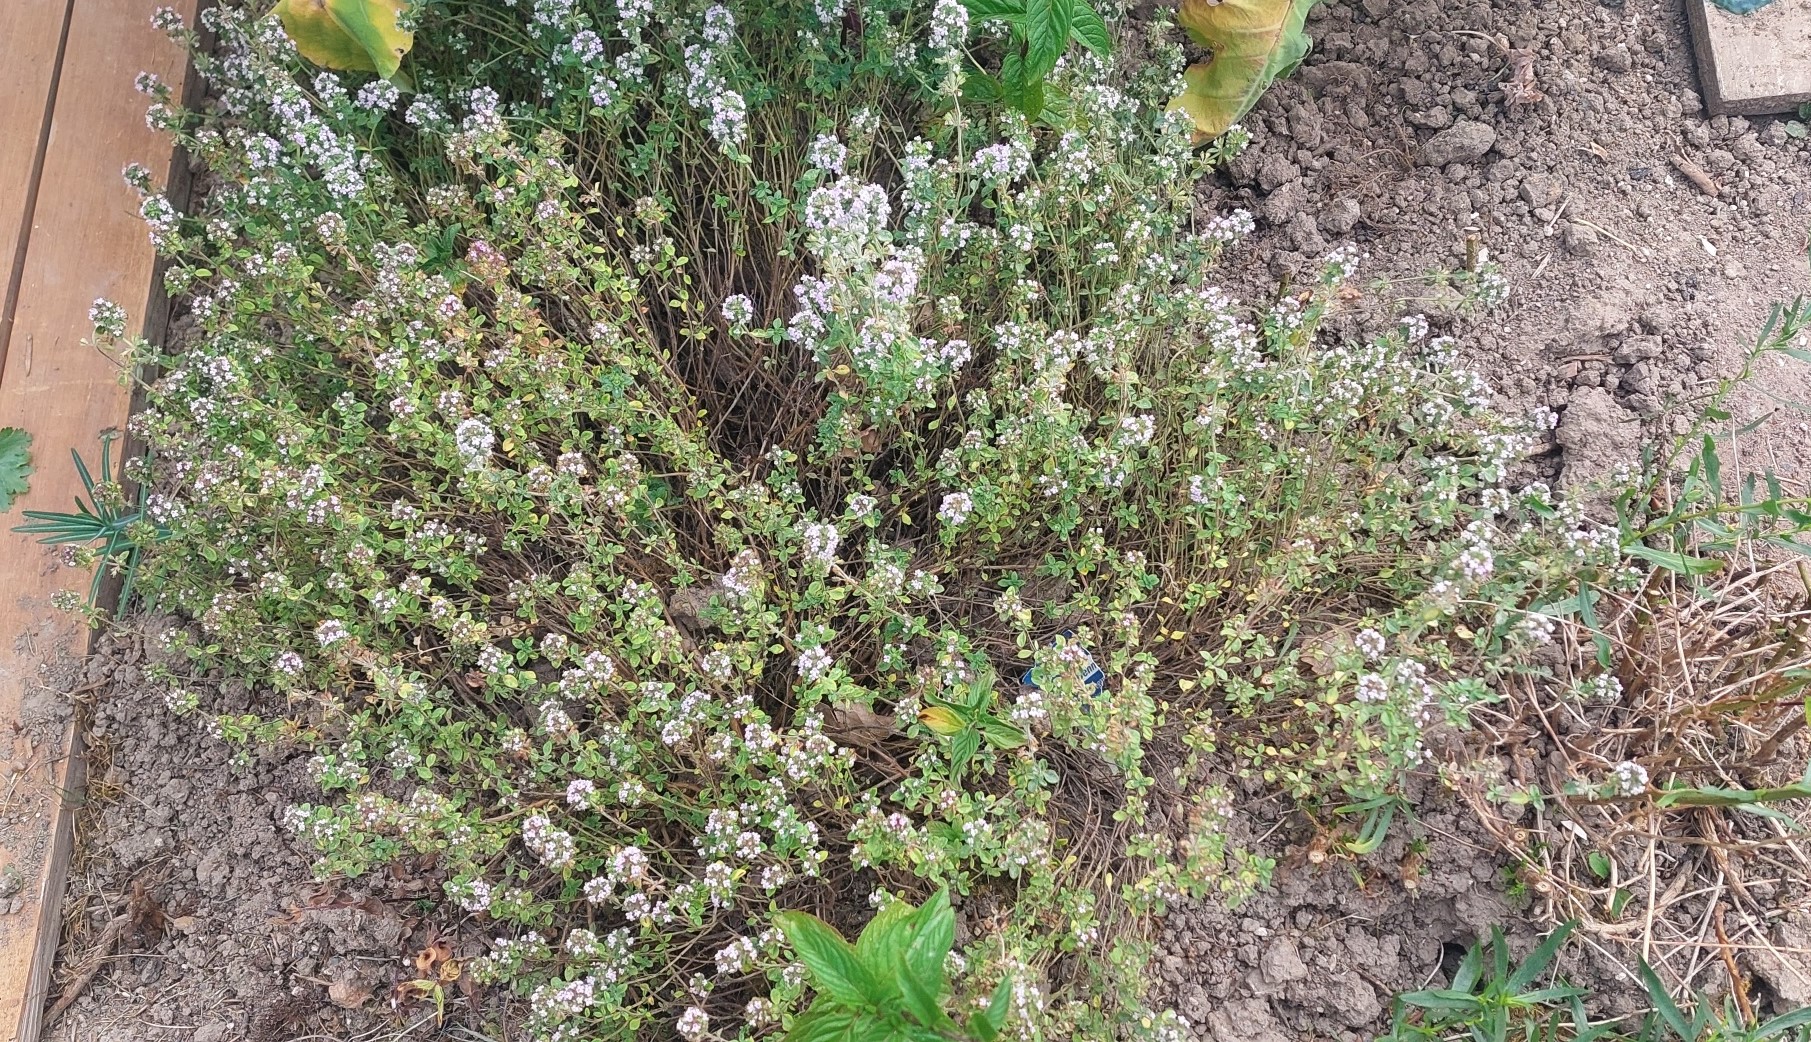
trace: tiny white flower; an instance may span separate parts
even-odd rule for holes
[[[945,495],[939,507],[939,519],[953,527],[962,525],[971,516],[974,506],[972,497],[969,493],[958,491]]]

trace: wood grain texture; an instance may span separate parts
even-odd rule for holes
[[[0,3],[0,363],[3,363],[25,246],[25,232],[38,181],[51,98],[69,5],[67,0],[26,0]]]
[[[54,98],[18,281],[10,341],[0,378],[0,424],[30,431],[35,472],[20,508],[68,509],[80,487],[68,457],[73,448],[94,459],[101,431],[124,425],[131,397],[113,360],[89,345],[88,307],[99,297],[126,308],[129,332],[161,328],[161,296],[153,292],[158,265],[137,209],[137,196],[120,178],[126,163],[141,162],[165,185],[176,170],[171,141],[145,127],[147,100],[132,89],[139,71],[155,72],[180,93],[187,82],[187,56],[148,21],[161,0],[72,0],[64,56],[54,83],[44,84],[37,103]],[[17,888],[0,902],[0,1038],[36,1042],[57,945],[74,810],[81,800],[82,772],[66,693],[81,681],[90,635],[77,619],[50,606],[59,590],[87,591],[87,575],[62,566],[56,551],[9,530],[0,533],[0,717],[0,761],[7,803],[0,824],[0,889]],[[0,29],[0,70],[14,69],[34,42]],[[0,1],[0,27],[26,9],[64,5],[61,0]],[[170,6],[192,19],[197,0],[178,0]]]

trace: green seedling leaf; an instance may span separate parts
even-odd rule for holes
[[[1611,874],[1612,864],[1608,856],[1599,851],[1593,851],[1587,857],[1587,864],[1593,875],[1600,879],[1608,879]]]
[[[1450,989],[1430,989],[1405,993],[1398,996],[1401,1002],[1424,1009],[1435,1010],[1475,1010],[1479,1005],[1475,997],[1468,990]]]
[[[1619,888],[1613,893],[1608,907],[1609,917],[1613,920],[1618,919],[1632,897],[1632,892],[1626,888]]]
[[[962,86],[962,97],[964,101],[980,104],[990,104],[999,103],[1005,100],[1005,89],[999,79],[977,69],[972,69],[965,74]]]
[[[1483,952],[1481,944],[1474,944],[1468,949],[1459,966],[1455,971],[1450,990],[1468,996],[1479,980],[1483,969]]]
[[[1601,624],[1595,611],[1595,603],[1598,595],[1595,590],[1581,591],[1579,603],[1579,617],[1591,634],[1596,652],[1596,659],[1601,668],[1607,671],[1613,668],[1613,653],[1610,641],[1602,629]]]
[[[895,900],[884,906],[863,929],[855,943],[856,954],[875,976],[891,976],[901,963],[906,946],[910,943],[915,923],[915,909],[908,903]]]
[[[948,986],[944,963],[955,939],[955,921],[947,890],[940,890],[912,913],[906,924],[910,940],[901,954],[897,978],[907,1008],[922,1025],[937,1031],[957,1032],[957,1025],[943,1009],[943,996]]]
[[[1544,972],[1568,937],[1579,926],[1576,919],[1565,923],[1555,930],[1530,954],[1509,978],[1506,988],[1513,993],[1520,993],[1530,985]],[[1545,999],[1537,1000],[1530,997],[1529,1001],[1546,1001]]]
[[[10,510],[16,498],[28,491],[28,478],[34,471],[29,462],[30,454],[31,435],[23,429],[7,427],[0,430],[0,513]]]
[[[940,993],[932,989],[929,983],[906,971],[902,971],[897,976],[905,1007],[921,1024],[934,1029],[955,1031],[956,1024],[942,1008]]]
[[[995,748],[1003,750],[1015,749],[1025,745],[1028,739],[1020,729],[990,716],[982,720],[979,725],[982,734],[988,743]]]
[[[1026,12],[1025,0],[962,0],[972,21],[1003,20],[1018,20],[1023,18]]]
[[[1713,503],[1721,503],[1723,498],[1723,489],[1721,480],[1720,459],[1715,447],[1715,440],[1709,435],[1704,435],[1701,456],[1704,462],[1705,483],[1709,494]]]
[[[956,774],[960,775],[979,749],[981,741],[981,735],[977,729],[964,727],[952,740],[951,754],[952,766]]]
[[[1183,110],[1194,121],[1196,144],[1217,138],[1249,111],[1273,81],[1292,72],[1302,61],[1312,44],[1304,29],[1306,16],[1316,0],[1184,0],[1176,19],[1197,43],[1213,51],[1210,61],[1192,66],[1185,73],[1185,90],[1170,102],[1170,108]]]
[[[1643,958],[1639,963],[1639,970],[1650,999],[1658,1016],[1681,1040],[1694,1040],[1696,1035],[1666,988],[1647,961]]]
[[[1718,560],[1691,556],[1678,553],[1658,550],[1641,544],[1634,544],[1623,548],[1626,554],[1649,562],[1673,572],[1688,575],[1704,575],[1720,571],[1724,563]]]
[[[955,940],[955,918],[947,890],[938,890],[914,915],[912,938],[904,954],[905,969],[909,974],[930,986],[939,996],[946,985],[944,963]]]
[[[1491,930],[1492,982],[1500,982],[1509,978],[1509,951],[1506,939],[1500,927],[1492,926]]]
[[[1004,1027],[1012,996],[1012,977],[1002,977],[991,996],[989,1005],[970,1018],[969,1027],[982,1042],[994,1042]]]
[[[854,948],[826,923],[811,914],[795,911],[783,911],[775,915],[774,921],[809,971],[814,985],[824,995],[845,1006],[878,1006],[886,1001],[890,988],[877,980],[859,958]]]
[[[1346,848],[1354,854],[1362,856],[1373,852],[1381,846],[1387,837],[1396,808],[1394,799],[1369,808],[1369,809],[1356,837],[1345,842]],[[1343,812],[1349,808],[1339,808]]]
[[[1083,0],[1077,0],[1071,26],[1071,37],[1078,43],[1093,53],[1104,56],[1111,51],[1111,35],[1104,21],[1098,12]]]
[[[1026,0],[1023,23],[1027,44],[1025,75],[1027,86],[1044,78],[1053,68],[1067,47],[1073,23],[1075,0]]]

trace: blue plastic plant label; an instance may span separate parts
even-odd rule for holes
[[[1060,635],[1068,643],[1064,646],[1075,649],[1084,664],[1081,678],[1092,690],[1096,698],[1106,693],[1105,675],[1086,649],[1073,642],[1074,635],[1073,631],[1065,631]],[[1041,688],[1034,677],[1038,667],[1033,666],[1025,671],[1021,678],[1021,683],[1032,688]],[[1048,645],[1054,648],[1059,646],[1057,639],[1053,638]]]
[[[1772,0],[1712,0],[1715,5],[1736,14],[1749,14],[1772,2]]]

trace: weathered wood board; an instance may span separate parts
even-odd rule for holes
[[[1713,114],[1773,114],[1790,112],[1811,101],[1811,0],[1777,0],[1746,16],[1729,13],[1708,0],[1686,0],[1706,108]]]
[[[46,121],[62,43],[66,12],[64,2],[34,2],[0,3],[0,133],[0,240],[0,355],[4,358],[4,346],[18,288],[15,279],[23,253],[27,213],[33,204],[47,130]]]
[[[177,174],[171,141],[145,127],[146,99],[133,90],[139,71],[154,72],[180,94],[186,82],[187,55],[149,22],[154,9],[165,3],[192,19],[197,0],[0,0],[0,258],[10,290],[0,334],[0,427],[22,427],[32,435],[34,474],[16,509],[69,509],[80,487],[68,454],[74,448],[93,460],[101,431],[124,426],[131,396],[115,361],[89,345],[89,305],[103,297],[126,308],[129,332],[161,330],[163,300],[154,285],[158,266],[132,192],[120,175],[128,162],[142,162],[161,185]],[[67,692],[79,682],[91,635],[77,617],[50,607],[58,590],[88,591],[88,576],[61,565],[57,551],[11,531],[17,513],[0,518],[0,802],[0,1039],[33,1042],[39,1034],[57,943],[63,887],[83,777]]]

